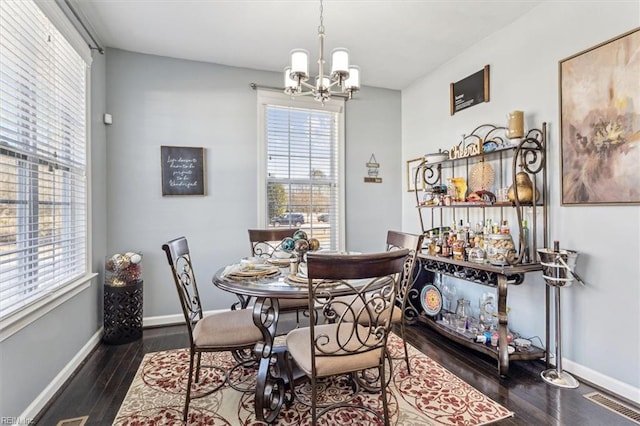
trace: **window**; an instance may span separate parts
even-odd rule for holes
[[[87,94],[88,54],[76,50],[77,40],[68,41],[57,28],[65,29],[65,20],[58,18],[55,25],[33,1],[1,1],[0,6],[0,159],[0,318],[5,326],[7,319],[33,309],[34,305],[46,303],[51,297],[69,291],[70,285],[87,275],[88,261],[87,232],[88,228],[87,199]]]
[[[278,226],[299,227],[311,237],[319,239],[322,248],[340,250],[344,248],[344,230],[343,221],[344,191],[343,154],[344,100],[332,100],[323,107],[316,101],[302,98],[292,99],[287,95],[264,91],[260,91],[258,97],[259,104],[260,162],[259,216],[266,226]]]

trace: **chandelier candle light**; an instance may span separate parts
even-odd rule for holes
[[[309,79],[309,65],[308,61],[309,51],[302,49],[295,49],[291,51],[291,65],[285,68],[284,75],[285,93],[294,96],[310,95],[323,104],[330,99],[332,94],[337,94],[336,86],[340,88],[340,93],[346,94],[348,99],[352,99],[352,94],[360,89],[359,67],[349,65],[349,51],[344,48],[337,48],[332,51],[332,65],[330,74],[325,76],[324,69],[325,64],[324,55],[324,45],[323,2],[320,0],[320,24],[318,28],[319,49],[318,70],[315,85],[307,83]]]

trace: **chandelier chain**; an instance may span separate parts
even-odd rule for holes
[[[318,32],[320,33],[324,33],[323,14],[323,2],[324,1],[320,0],[320,24],[318,28]]]

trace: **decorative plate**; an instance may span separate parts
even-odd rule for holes
[[[288,267],[290,264],[290,259],[288,258],[268,258],[267,260],[266,258],[266,262],[272,265],[280,267]]]
[[[421,292],[421,299],[420,297],[421,304],[427,315],[435,316],[441,311],[443,304],[442,296],[440,291],[434,284],[429,284],[424,286]]]
[[[233,280],[254,279],[274,277],[280,275],[280,271],[277,267],[269,265],[265,265],[265,267],[254,268],[248,269],[242,269],[234,271],[229,273],[226,277]]]
[[[290,274],[283,279],[286,283],[301,287],[308,287],[308,279],[301,277],[297,275]],[[341,283],[340,281],[318,280],[313,279],[313,286],[319,285],[321,287],[331,287],[340,285]]]
[[[492,141],[488,141],[488,142],[483,143],[483,152],[486,153],[492,152],[496,150],[498,147],[496,142]]]
[[[494,182],[495,176],[495,172],[492,166],[488,162],[482,161],[474,165],[471,169],[469,173],[469,184],[471,191],[478,191],[482,190],[486,191],[490,189]]]

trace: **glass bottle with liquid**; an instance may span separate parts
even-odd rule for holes
[[[530,263],[530,257],[529,234],[529,230],[527,220],[522,220],[522,226],[521,230],[522,234],[522,244],[521,251],[523,252],[522,263]]]

